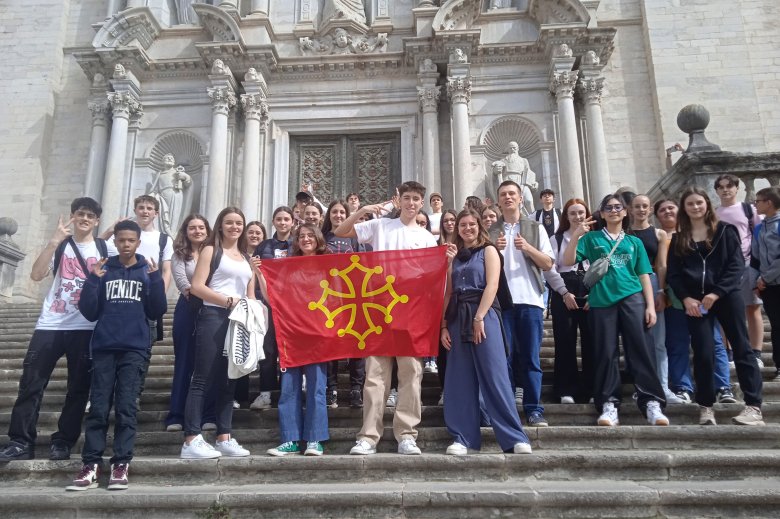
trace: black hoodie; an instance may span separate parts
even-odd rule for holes
[[[706,295],[712,293],[722,297],[729,293],[740,290],[742,277],[745,270],[745,265],[741,250],[741,243],[737,229],[733,225],[718,221],[712,242],[712,248],[708,251],[703,243],[692,244],[695,248],[682,257],[676,253],[676,244],[679,237],[678,233],[673,234],[668,255],[667,269],[667,283],[681,301],[687,297],[700,300]]]
[[[106,273],[100,278],[92,273],[88,276],[80,296],[79,309],[86,319],[92,322],[98,321],[91,340],[91,351],[137,351],[147,356],[151,342],[148,320],[157,320],[167,311],[167,302],[163,279],[159,270],[147,274],[147,262],[143,256],[136,254],[136,264],[126,268],[119,260],[118,256],[111,256],[105,266]]]

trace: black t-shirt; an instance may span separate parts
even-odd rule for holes
[[[554,215],[555,209],[547,211],[545,210],[541,210],[541,217],[539,220],[544,227],[548,235],[548,237],[553,235],[555,231],[554,220]]]

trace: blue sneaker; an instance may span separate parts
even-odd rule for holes
[[[534,411],[527,416],[527,422],[528,426],[535,427],[547,427],[548,423],[540,411]]]

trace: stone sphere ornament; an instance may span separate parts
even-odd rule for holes
[[[708,141],[704,133],[710,122],[710,115],[708,110],[703,106],[699,104],[691,104],[682,108],[678,114],[677,121],[677,125],[681,130],[689,135],[689,145],[685,153],[708,151],[720,151],[720,147]]]

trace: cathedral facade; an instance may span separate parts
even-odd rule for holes
[[[102,228],[132,212],[132,198],[147,192],[157,193],[168,209],[172,228],[185,212],[198,211],[213,219],[225,205],[239,205],[249,218],[269,222],[273,207],[289,203],[302,184],[311,184],[316,196],[325,202],[357,191],[367,203],[385,201],[401,181],[416,180],[443,195],[445,207],[461,208],[466,195],[492,196],[508,165],[520,156],[535,179],[527,184],[534,197],[544,187],[560,193],[559,202],[574,196],[592,201],[625,184],[640,192],[649,189],[665,172],[665,149],[688,138],[675,126],[678,110],[689,103],[703,103],[713,116],[707,136],[727,150],[762,152],[780,148],[778,85],[780,73],[780,8],[775,0],[11,0],[0,5],[0,48],[4,57],[0,85],[5,102],[0,111],[0,216],[15,218],[19,229],[12,239],[28,255],[17,270],[15,294],[36,298],[37,290],[28,280],[30,265],[74,197],[88,194],[103,203]]]

